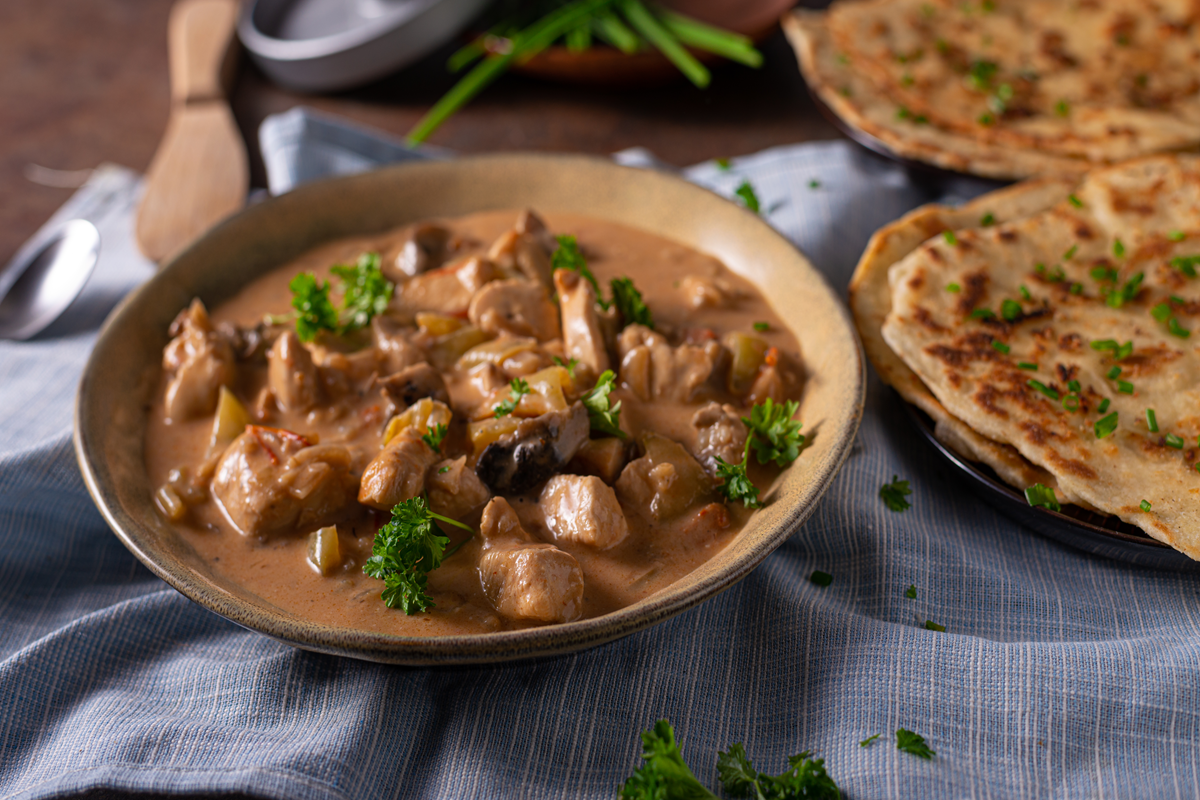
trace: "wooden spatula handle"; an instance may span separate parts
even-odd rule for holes
[[[183,103],[223,98],[232,73],[235,50],[232,46],[239,6],[237,0],[180,0],[171,9],[168,35],[172,102]]]

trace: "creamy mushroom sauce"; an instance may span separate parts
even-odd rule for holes
[[[189,345],[183,336],[168,346],[158,396],[174,404],[174,420],[162,400],[152,409],[146,444],[147,467],[154,486],[170,486],[180,505],[159,505],[213,570],[276,606],[318,623],[403,635],[432,636],[516,629],[546,622],[503,615],[483,589],[479,567],[485,541],[478,533],[428,577],[435,609],[411,616],[386,606],[379,597],[384,583],[362,574],[376,531],[390,516],[353,500],[366,465],[380,453],[383,432],[391,414],[402,412],[403,401],[387,400],[378,381],[404,362],[428,358],[441,368],[454,414],[441,459],[467,456],[467,470],[477,461],[467,425],[508,395],[489,393],[486,379],[446,362],[456,351],[433,353],[439,339],[413,326],[413,304],[444,302],[420,289],[395,267],[414,231],[411,225],[382,235],[346,239],[326,244],[250,283],[238,295],[211,312],[211,330]],[[547,214],[546,225],[554,234],[574,234],[607,298],[610,278],[631,277],[653,313],[656,329],[674,347],[692,341],[696,350],[734,331],[753,337],[773,349],[751,378],[731,393],[727,347],[717,348],[717,373],[702,381],[690,399],[677,396],[686,390],[686,370],[665,379],[664,349],[639,365],[637,356],[621,361],[616,330],[603,331],[604,349],[619,378],[611,399],[621,401],[621,426],[628,434],[627,459],[644,452],[644,436],[651,433],[679,443],[691,454],[705,456],[692,417],[711,400],[732,404],[740,415],[766,396],[798,398],[803,372],[798,344],[754,287],[709,256],[663,238],[601,220],[566,214]],[[582,604],[557,621],[598,616],[641,600],[681,578],[724,548],[750,516],[740,503],[725,504],[710,478],[698,494],[659,498],[659,519],[647,508],[645,492],[617,491],[629,536],[610,548],[554,537],[538,500],[539,487],[507,497],[529,536],[568,552],[582,569]],[[216,383],[225,383],[246,408],[252,424],[293,431],[322,446],[341,445],[351,453],[352,499],[320,520],[301,516],[292,528],[259,535],[241,533],[214,498],[213,474],[223,446],[212,448]],[[261,326],[264,315],[290,313],[289,280],[302,271],[327,279],[334,263],[352,264],[364,252],[380,252],[385,273],[397,286],[385,319],[340,343],[320,337],[308,349],[316,359],[316,406],[306,410],[286,410],[278,392],[270,393],[266,352],[291,325]],[[433,246],[433,265],[449,271],[471,255],[485,255],[498,239],[512,239],[516,211],[482,213],[439,223],[453,232],[446,253]],[[499,384],[553,365],[553,356],[566,357],[557,319],[546,340],[486,372]],[[341,561],[330,575],[322,575],[308,559],[309,534],[335,522]],[[199,380],[180,379],[181,362],[214,355],[231,363],[197,370]],[[779,470],[758,465],[751,456],[750,476],[765,494]],[[525,246],[539,241],[548,265],[550,238],[537,232],[537,218],[523,224]],[[402,354],[381,352],[379,328],[410,343]],[[573,400],[595,383],[596,372],[579,365],[580,385],[565,392]],[[500,274],[524,277],[510,255],[499,254]],[[460,515],[461,520],[478,531],[483,505]],[[645,370],[661,370],[657,397]],[[465,532],[442,525],[453,544],[463,540]],[[562,472],[589,471],[574,460]],[[460,307],[447,314],[469,325]],[[262,342],[246,334],[258,327]]]

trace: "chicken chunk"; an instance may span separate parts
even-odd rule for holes
[[[520,494],[531,490],[565,466],[589,437],[590,425],[587,410],[577,401],[566,410],[550,412],[537,417],[521,420],[513,431],[502,436],[484,448],[476,464],[476,474],[495,493]]]
[[[481,289],[472,299],[468,312],[471,323],[491,334],[509,333],[518,336],[533,337],[540,341],[547,341],[559,337],[559,311],[550,298],[545,286],[540,283],[522,279],[511,279],[492,282]]]
[[[547,622],[570,622],[582,616],[584,583],[582,570],[574,557],[550,544],[538,543],[522,528],[515,512],[503,497],[495,497],[484,510],[480,530],[483,546],[478,568],[483,591],[497,612],[508,619]]]
[[[421,437],[421,432],[414,428],[405,428],[391,440],[368,465],[363,474],[358,495],[359,502],[387,512],[397,504],[417,496],[425,490],[427,472],[441,458]]]
[[[212,492],[225,515],[242,535],[264,538],[293,533],[304,534],[331,521],[353,501],[355,484],[351,471],[352,453],[341,445],[311,445],[305,437],[290,431],[251,425],[231,443],[219,460],[212,483]]]
[[[268,385],[281,408],[290,411],[307,411],[317,403],[320,388],[318,372],[311,354],[300,342],[295,332],[288,330],[278,338],[268,354]]]
[[[663,399],[689,403],[720,396],[724,390],[731,360],[728,350],[718,341],[710,340],[697,344],[688,344],[672,347],[665,337],[640,325],[630,325],[623,330],[618,339],[618,352],[621,358],[620,375],[622,382],[642,400]]]
[[[456,459],[443,461],[437,464],[427,477],[427,485],[430,507],[436,513],[456,519],[461,519],[482,506],[490,498],[490,493],[474,472],[466,466],[466,456]]]
[[[411,342],[409,338],[412,329],[406,327],[390,316],[378,315],[371,320],[372,343],[379,354],[382,371],[387,374],[394,373],[425,360],[425,356],[421,348]]]
[[[584,544],[604,551],[619,544],[629,536],[628,524],[614,491],[597,476],[557,475],[548,480],[539,497],[539,505],[545,516],[546,524],[555,540]]]
[[[595,307],[596,299],[592,286],[577,273],[571,270],[561,269],[555,272],[553,277],[561,308],[564,353],[569,358],[574,358],[598,375],[611,367],[608,351]]]
[[[679,443],[652,434],[645,437],[646,455],[631,462],[625,467],[615,485],[616,492],[624,507],[641,510],[657,523],[678,517],[707,496],[713,487],[712,480],[697,461]]]
[[[466,317],[473,295],[488,282],[498,279],[501,275],[495,264],[488,259],[473,256],[419,275],[397,288],[400,308],[407,312],[428,311],[455,317]]]
[[[711,402],[694,413],[691,423],[697,434],[695,452],[696,457],[711,475],[717,475],[717,457],[730,464],[736,464],[741,462],[748,435],[748,431],[737,409],[731,405]]]
[[[164,403],[167,419],[181,421],[213,413],[216,407],[220,386],[232,386],[236,376],[234,352],[227,339],[214,330],[204,305],[199,299],[194,299],[191,305],[176,318],[170,329],[172,339],[163,351],[163,370],[171,374],[166,390]]]

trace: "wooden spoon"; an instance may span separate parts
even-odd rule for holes
[[[182,0],[174,5],[169,18],[168,43],[172,106],[166,132],[147,173],[145,192],[136,219],[136,238],[143,255],[160,263],[175,255],[200,234],[244,205],[249,183],[247,153],[225,97],[224,88],[232,78],[236,49],[232,46],[238,10],[237,0]]]

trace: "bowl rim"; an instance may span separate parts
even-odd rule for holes
[[[866,361],[848,310],[826,279],[797,247],[757,215],[708,189],[671,174],[625,166],[597,156],[548,153],[509,153],[466,156],[448,161],[401,162],[368,172],[317,180],[247,208],[218,224],[172,259],[156,275],[125,297],[105,320],[84,369],[76,395],[73,444],[86,487],[108,525],[129,550],[157,576],[196,603],[241,626],[302,649],[375,661],[413,665],[491,663],[564,653],[597,645],[655,625],[712,597],[741,580],[798,529],[811,514],[852,450],[865,407]],[[89,416],[98,369],[119,335],[118,327],[158,285],[169,279],[176,267],[194,253],[272,210],[313,202],[334,190],[419,171],[488,169],[498,166],[558,170],[570,166],[623,172],[634,181],[662,182],[669,190],[699,193],[726,205],[758,234],[786,245],[805,274],[805,289],[831,310],[849,347],[851,385],[841,389],[853,400],[842,418],[828,418],[835,439],[818,471],[776,522],[725,568],[690,584],[685,592],[678,589],[685,578],[629,606],[594,618],[512,631],[427,637],[407,636],[328,626],[300,619],[263,601],[258,609],[208,581],[160,547],[150,532],[121,505],[101,450],[103,441]],[[523,205],[517,198],[510,207]]]

